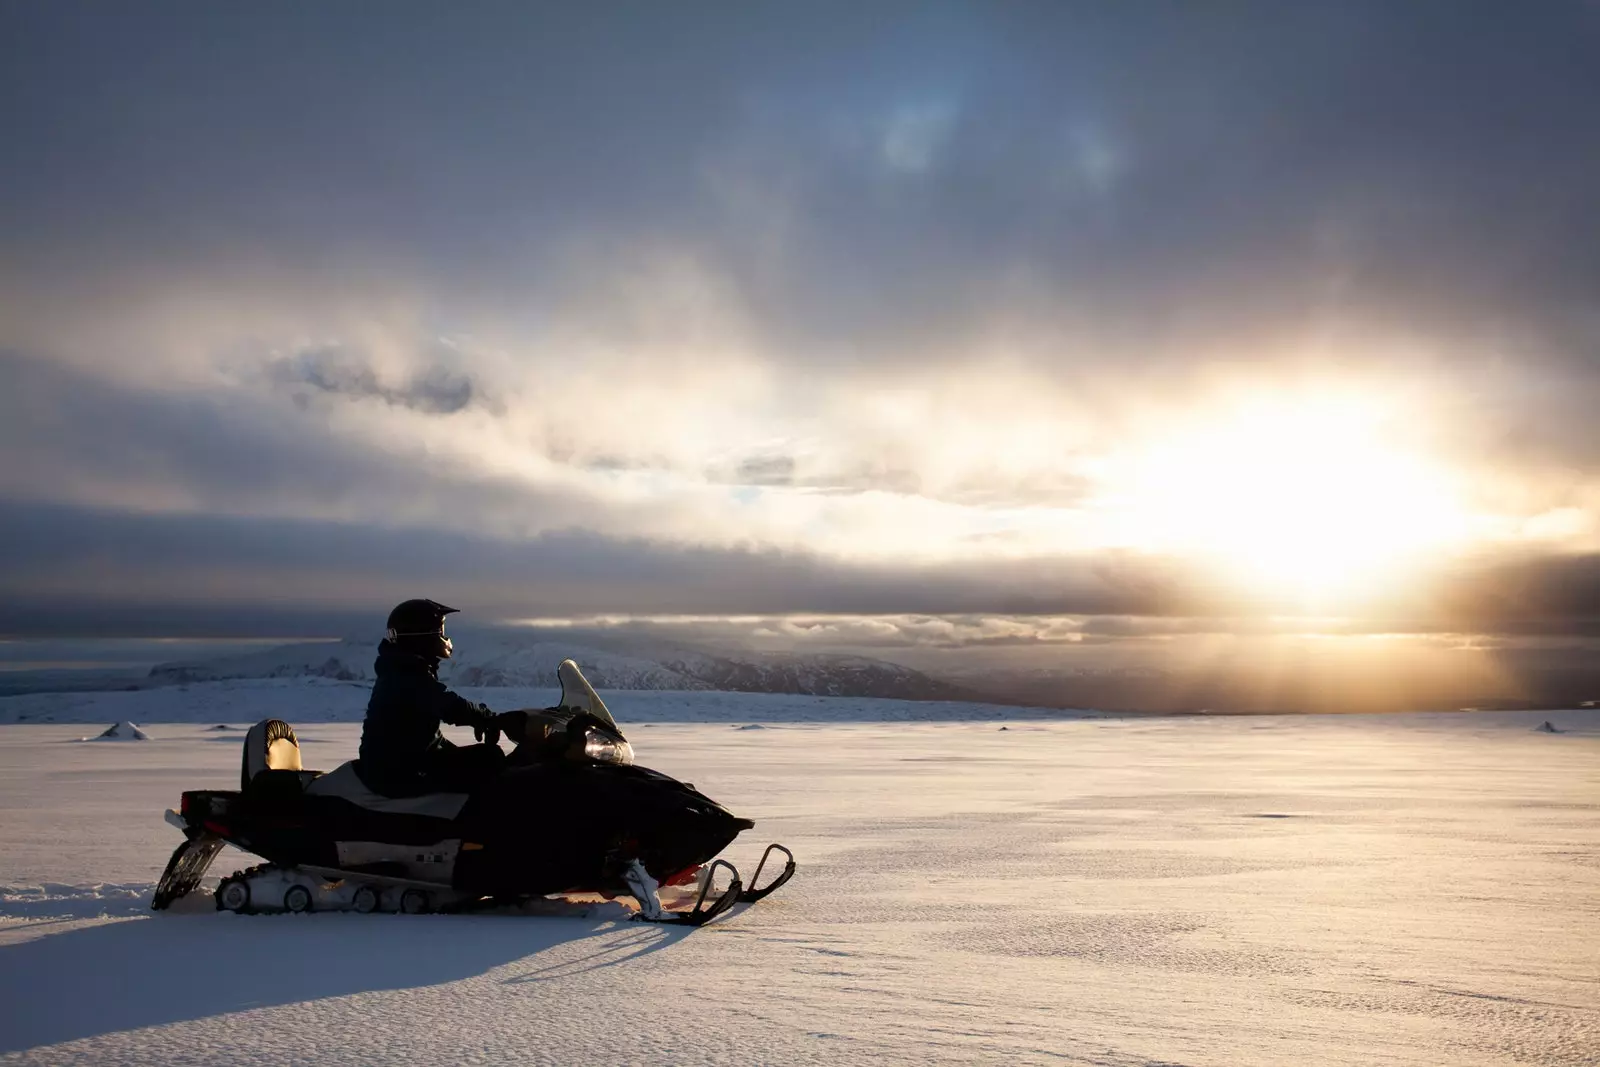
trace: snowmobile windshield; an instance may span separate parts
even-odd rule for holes
[[[631,746],[627,741],[611,737],[591,727],[585,731],[585,756],[597,762],[608,763],[626,766],[634,764],[634,755]]]

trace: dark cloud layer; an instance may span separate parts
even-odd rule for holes
[[[484,617],[566,616],[599,612],[708,613],[1021,611],[1149,612],[1161,608],[1158,597],[1125,577],[1094,567],[1058,565],[1048,584],[1014,567],[937,569],[861,567],[777,552],[700,549],[604,538],[577,530],[512,541],[425,530],[349,524],[177,515],[143,515],[15,504],[5,505],[0,582],[13,603],[95,606],[150,601],[168,604],[251,604],[261,597],[302,606],[313,614],[345,600],[379,604],[432,588],[443,599],[473,604]]]
[[[672,7],[578,9],[486,4],[447,13],[426,5],[392,6],[378,19],[354,7],[8,5],[3,225],[17,247],[76,270],[209,266],[242,260],[299,265],[381,263],[452,304],[503,303],[535,282],[551,292],[552,250],[669,239],[723,268],[780,352],[919,361],[1010,316],[1152,356],[1172,341],[1253,333],[1263,322],[1357,315],[1447,331],[1453,323],[1531,325],[1562,340],[1592,308],[1600,222],[1584,206],[1600,175],[1592,115],[1600,94],[1600,14],[1577,0],[1520,6],[1484,3],[1193,6],[1072,4]]]
[[[0,508],[0,633],[172,633],[229,636],[335,632],[399,599],[422,594],[469,607],[477,621],[604,614],[943,616],[1168,616],[1177,621],[1173,633],[1200,631],[1193,617],[1256,614],[1263,605],[1207,586],[1168,562],[1113,557],[932,566],[855,566],[817,557],[774,552],[704,549],[604,538],[577,530],[518,541],[378,525],[122,513],[11,503]],[[1600,556],[1490,564],[1450,578],[1450,603],[1434,603],[1425,595],[1341,624],[1345,632],[1439,630],[1521,634],[1600,632]],[[1125,630],[1112,619],[1081,628],[1086,637],[1161,634],[1144,622]],[[996,641],[1031,640],[1016,634]]]
[[[232,515],[385,515],[394,525],[517,528],[522,515],[556,516],[577,524],[593,512],[572,495],[460,470],[400,440],[362,440],[339,432],[317,411],[273,391],[265,396],[243,387],[203,390],[129,386],[101,380],[76,369],[0,352],[0,372],[8,387],[0,433],[0,445],[15,461],[0,472],[0,490],[15,501],[68,500],[130,509]],[[378,385],[365,365],[354,363],[344,370],[296,371],[295,383],[329,400],[375,400],[444,417],[461,409],[456,402],[473,395],[470,382],[430,374],[399,387]],[[306,374],[321,374],[318,385],[306,385]]]
[[[310,349],[278,359],[272,366],[278,380],[289,389],[297,402],[303,404],[318,394],[347,399],[373,399],[430,414],[447,415],[463,410],[482,397],[470,377],[445,365],[436,364],[414,373],[404,382],[394,385],[385,384],[371,364],[357,352],[347,351],[337,346]]]

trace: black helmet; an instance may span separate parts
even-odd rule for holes
[[[446,616],[459,610],[427,599],[412,599],[397,605],[391,612],[387,621],[387,640],[423,658],[446,659],[451,657],[453,649],[451,641],[444,633],[444,621]]]

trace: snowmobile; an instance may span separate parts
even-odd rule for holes
[[[340,911],[422,913],[524,903],[543,897],[594,893],[635,898],[641,920],[702,926],[739,903],[759,901],[787,882],[796,870],[793,854],[781,844],[768,845],[748,888],[731,862],[715,857],[754,822],[735,816],[688,784],[635,764],[630,743],[574,661],[566,659],[557,669],[563,692],[558,708],[524,710],[506,769],[472,794],[442,793],[400,798],[378,795],[363,783],[358,759],[325,774],[303,769],[297,738],[290,724],[273,718],[254,725],[245,738],[239,791],[188,790],[165,818],[186,836],[165,867],[151,906],[160,911],[194,890],[225,843],[266,861],[222,879],[214,894],[218,909],[242,913]],[[687,909],[663,906],[661,887],[678,887]],[[770,860],[778,874],[764,887],[759,882]]]

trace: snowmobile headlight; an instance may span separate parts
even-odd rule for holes
[[[633,764],[633,752],[628,742],[609,737],[593,729],[585,731],[585,756],[597,762],[617,764],[626,766]]]

